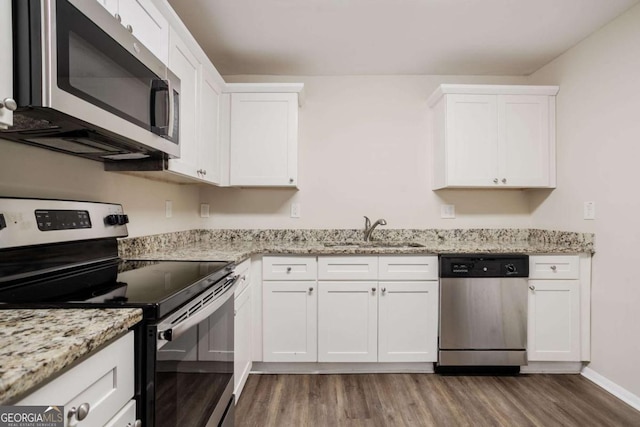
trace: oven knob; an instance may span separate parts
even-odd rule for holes
[[[117,216],[117,224],[120,225],[124,225],[128,223],[129,223],[128,215],[124,214],[120,214],[118,215]]]
[[[507,272],[511,273],[515,273],[516,272],[516,268],[515,265],[511,264],[507,264],[506,267]]]
[[[112,214],[111,215],[107,215],[104,220],[105,224],[108,225],[118,225],[118,215]]]

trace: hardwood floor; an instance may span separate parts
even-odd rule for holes
[[[640,426],[640,413],[579,375],[524,375],[515,377],[503,376],[443,376],[431,374],[357,374],[351,375],[250,375],[236,409],[236,426],[297,426],[491,426]]]

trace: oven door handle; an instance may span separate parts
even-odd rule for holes
[[[170,342],[177,339],[187,331],[209,317],[227,302],[229,299],[234,297],[234,294],[240,275],[233,275],[225,281],[224,286],[229,286],[219,297],[211,302],[200,310],[176,324],[166,323],[161,323],[157,325],[158,330],[157,337],[157,347],[158,349]]]

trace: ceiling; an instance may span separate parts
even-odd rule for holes
[[[323,75],[402,74],[529,75],[632,6],[640,0],[189,0],[169,0],[221,74]]]

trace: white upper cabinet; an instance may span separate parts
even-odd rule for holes
[[[169,40],[169,25],[167,20],[156,7],[151,0],[96,0],[102,5],[148,49],[158,58],[164,63],[168,64]]]
[[[432,109],[433,147],[433,188],[551,188],[555,187],[555,95],[558,91],[558,86],[501,86],[479,85],[441,85],[428,100]]]
[[[229,169],[229,186],[256,186],[297,187],[298,119],[299,92],[302,90],[303,84],[288,85],[228,84],[225,90],[230,98],[226,105],[229,110],[225,117],[228,117],[228,129],[226,135],[230,158]],[[276,92],[284,88],[289,91]],[[249,93],[245,90],[255,90]]]
[[[2,105],[0,108],[0,128],[5,129],[13,124],[13,115],[12,111],[15,101],[12,106],[13,97],[12,58],[11,54],[12,50],[11,3],[9,0],[0,1],[0,51],[3,55],[3,59],[0,62],[0,102]]]
[[[199,170],[196,171],[200,179],[213,184],[221,184],[221,148],[219,130],[219,110],[221,93],[221,89],[217,82],[216,75],[203,65],[200,82],[199,100],[198,131],[199,129],[198,142]]]
[[[181,174],[189,176],[197,176],[198,162],[197,120],[198,98],[199,62],[188,46],[172,28],[170,34],[169,68],[180,78],[180,104],[179,119],[180,127],[179,131],[180,159],[169,159],[169,170]]]

